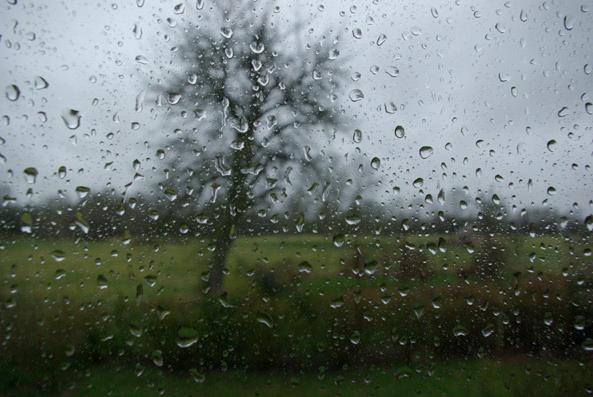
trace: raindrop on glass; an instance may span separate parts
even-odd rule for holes
[[[422,159],[426,159],[432,156],[433,152],[433,148],[430,146],[422,146],[419,150],[419,154]]]
[[[67,128],[72,130],[77,129],[80,125],[81,119],[81,115],[79,111],[78,110],[70,109],[66,110],[68,111],[63,112],[61,117],[65,124]]]

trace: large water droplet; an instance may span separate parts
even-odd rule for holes
[[[569,113],[569,112],[567,107],[563,107],[557,112],[558,117],[566,117]]]
[[[88,234],[88,233],[90,229],[89,225],[80,212],[77,212],[75,218],[75,224],[81,229],[83,233]]]
[[[198,340],[198,332],[194,328],[188,327],[182,327],[178,330],[178,334],[176,342],[177,346],[181,348],[187,348],[195,344]]]
[[[263,43],[255,42],[253,43],[251,43],[250,46],[249,45],[251,51],[256,54],[260,54],[264,52],[265,47]]]
[[[267,314],[262,312],[258,312],[256,317],[256,321],[264,325],[269,328],[273,328],[273,322],[271,317]]]
[[[230,39],[233,35],[233,30],[229,27],[222,27],[220,30],[220,34],[225,38]]]
[[[399,76],[400,71],[398,70],[400,69],[395,66],[387,66],[385,69],[385,73],[392,77],[396,77]]]
[[[54,274],[54,278],[57,280],[59,280],[65,277],[66,276],[66,272],[65,270],[60,268],[61,269],[56,269],[55,273]]]
[[[163,358],[163,354],[161,350],[154,350],[151,354],[151,358],[154,364],[158,367],[162,367],[164,362]]]
[[[299,273],[304,273],[308,274],[312,272],[312,266],[309,262],[305,261],[303,261],[298,265],[298,269]]]
[[[89,188],[85,186],[77,186],[75,190],[80,198],[82,199],[86,197],[90,192],[90,188]]]
[[[174,12],[177,14],[183,14],[185,10],[185,5],[184,3],[180,3],[174,6]]]
[[[36,168],[32,167],[27,167],[29,168],[24,169],[23,173],[25,174],[26,179],[28,183],[32,184],[36,182],[36,179],[38,175],[38,172]]]
[[[565,29],[569,31],[573,29],[574,28],[574,24],[571,17],[567,16],[564,16],[563,22]]]
[[[349,97],[352,102],[356,102],[361,101],[364,97],[364,93],[359,89],[354,89],[349,93]]]
[[[557,145],[557,144],[556,140],[552,139],[547,142],[547,149],[551,152],[553,152],[555,149]]]
[[[137,24],[134,24],[133,30],[132,31],[136,39],[141,39],[142,37],[143,31],[141,27]]]
[[[380,34],[377,39],[377,45],[380,46],[386,41],[387,37],[385,34]]]
[[[433,152],[433,148],[430,146],[422,146],[419,150],[419,154],[422,159],[426,159],[432,156]]]
[[[34,79],[34,88],[38,90],[46,89],[49,85],[49,84],[44,78],[40,76],[36,76]]]
[[[64,251],[57,249],[52,252],[52,259],[57,262],[62,262],[66,257]]]
[[[333,243],[335,247],[340,248],[344,245],[345,241],[345,235],[340,233],[340,234],[335,235],[333,238]]]
[[[32,217],[30,213],[28,212],[23,212],[21,216],[21,223],[22,223],[20,227],[21,232],[30,234],[31,232],[32,234]]]
[[[339,297],[331,301],[330,306],[333,309],[337,309],[345,305],[343,304],[345,303],[343,297]]]
[[[172,187],[168,187],[164,189],[164,193],[171,202],[176,200],[177,198],[177,191]]]
[[[62,118],[67,128],[72,130],[77,129],[80,125],[81,119],[81,115],[79,111],[77,110],[72,109],[68,109],[68,110],[62,113]]]
[[[495,24],[495,29],[500,33],[505,33],[506,31],[506,27],[501,23],[499,22]]]
[[[351,215],[346,216],[345,220],[348,225],[357,225],[361,222],[361,218],[360,216],[355,214],[351,214]]]
[[[405,136],[405,132],[404,128],[400,125],[399,125],[395,127],[394,132],[395,136],[398,138],[402,138]]]
[[[593,215],[589,215],[585,218],[584,222],[586,226],[589,231],[593,231]]]
[[[373,157],[371,161],[371,166],[374,170],[378,170],[380,168],[381,162],[379,158],[377,157]]]
[[[328,56],[330,60],[334,60],[338,58],[340,54],[340,53],[338,49],[333,49],[329,51],[329,56]]]
[[[17,101],[20,96],[20,90],[17,85],[12,84],[8,86],[7,85],[5,93],[8,100],[13,101]]]
[[[379,270],[379,266],[377,261],[373,260],[372,261],[365,263],[363,267],[364,269],[365,274],[369,275],[373,275],[374,274]]]
[[[206,378],[204,374],[200,373],[196,368],[191,368],[189,371],[190,375],[194,381],[195,382],[200,384],[205,382]],[[197,1],[201,1],[203,0],[199,0]]]
[[[453,335],[457,337],[464,337],[468,335],[468,331],[467,330],[464,326],[460,325],[457,325],[453,330]]]
[[[495,328],[493,324],[487,324],[486,327],[481,330],[481,332],[482,336],[486,338],[494,334]]]
[[[389,114],[394,114],[398,109],[397,110],[397,105],[393,102],[389,102],[384,104],[385,112]]]
[[[135,57],[135,61],[140,64],[145,65],[149,63],[148,59],[143,55],[138,55]]]
[[[171,92],[167,94],[167,102],[172,105],[175,105],[179,103],[182,98],[182,95],[179,93],[173,92]]]
[[[108,287],[108,282],[107,278],[103,275],[101,274],[97,276],[97,287],[100,289],[107,289]]]

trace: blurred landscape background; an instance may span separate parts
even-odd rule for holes
[[[0,396],[296,395],[395,395],[549,396],[593,394],[593,224],[590,165],[593,70],[590,51],[593,8],[577,2],[477,2],[452,1],[352,4],[329,0],[325,2],[179,0],[61,4],[8,0],[0,6],[0,77],[5,89],[0,107]]]

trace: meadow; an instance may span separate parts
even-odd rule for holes
[[[195,239],[147,243],[124,240],[83,241],[59,240],[53,241],[18,239],[4,242],[0,262],[0,276],[3,281],[0,292],[8,297],[11,282],[19,287],[16,295],[28,300],[46,299],[51,301],[65,297],[76,300],[111,300],[121,296],[134,296],[138,285],[144,285],[145,300],[199,299],[200,273],[207,270],[209,251],[207,241]],[[339,248],[334,245],[331,236],[287,236],[244,237],[236,240],[227,261],[228,273],[225,280],[225,289],[230,293],[244,293],[251,285],[250,274],[257,268],[264,267],[272,271],[311,273],[307,286],[318,284],[316,288],[348,288],[349,273],[337,278],[347,262],[353,257],[356,247],[360,247],[369,259],[380,261],[383,266],[394,266],[401,257],[401,240],[426,253],[427,267],[437,273],[430,283],[452,280],[458,271],[471,266],[472,254],[452,236],[441,235],[381,237],[376,238],[366,237],[354,239]],[[546,236],[535,238],[519,236],[497,236],[507,260],[506,273],[521,271],[541,272],[556,275],[587,258],[587,244],[576,248],[571,241],[559,236]],[[439,241],[451,241],[440,248],[436,248]],[[311,268],[298,267],[304,263]]]
[[[586,393],[591,372],[591,261],[588,241],[554,235],[531,237],[524,235],[496,236],[497,254],[504,265],[495,279],[481,279],[472,272],[477,252],[488,248],[463,245],[456,236],[429,234],[349,238],[337,245],[331,236],[305,235],[242,237],[235,241],[228,259],[223,295],[212,297],[202,292],[211,246],[208,241],[195,238],[154,241],[119,239],[94,241],[13,239],[3,241],[0,253],[1,341],[0,394],[5,395],[236,395],[246,384],[253,395],[393,395],[394,391],[424,395],[518,395],[532,389],[543,395],[556,395],[570,387],[577,396]],[[418,274],[404,274],[401,270],[405,264]]]

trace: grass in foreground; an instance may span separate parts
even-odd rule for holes
[[[154,369],[145,369],[140,377],[129,368],[100,367],[91,371],[90,376],[64,395],[129,397],[136,396],[280,396],[483,396],[525,396],[529,395],[546,396],[570,395],[574,396],[587,395],[591,392],[591,382],[593,370],[588,364],[583,365],[576,362],[551,362],[520,357],[497,360],[479,360],[464,362],[447,362],[430,365],[384,369],[345,370],[334,373],[287,375],[275,373],[247,373],[237,372],[209,374],[200,379],[204,383],[197,383],[190,374],[168,373]]]

